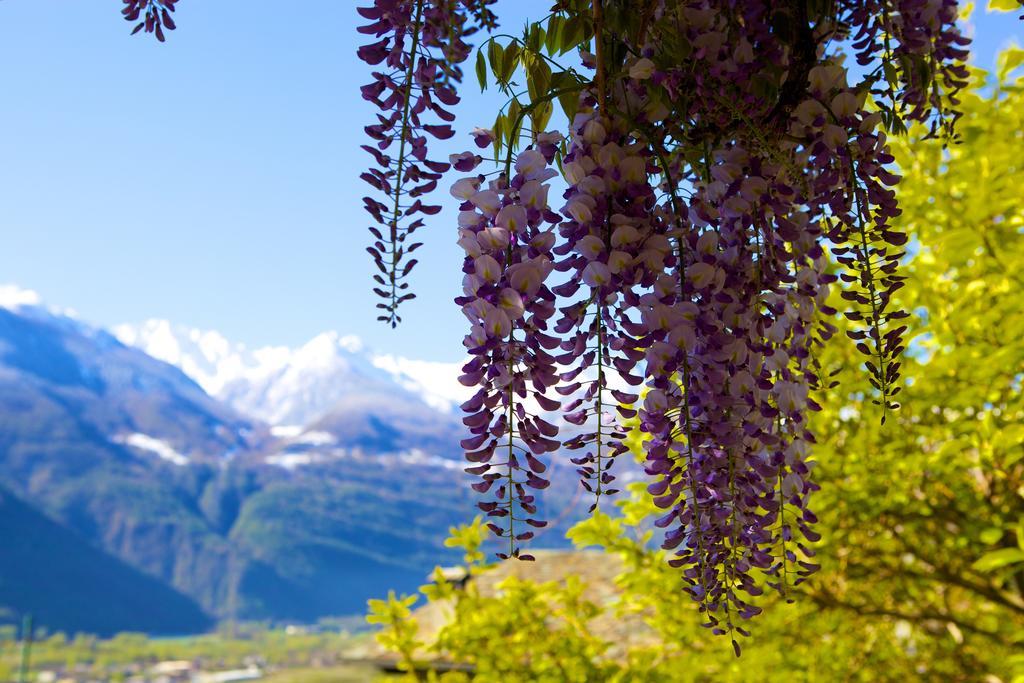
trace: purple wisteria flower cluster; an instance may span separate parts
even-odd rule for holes
[[[460,242],[467,251],[468,295],[458,301],[474,324],[466,344],[474,356],[463,380],[487,387],[466,405],[466,423],[477,435],[465,443],[470,461],[492,457],[499,443],[515,448],[508,424],[521,409],[511,388],[500,389],[513,378],[533,379],[539,394],[552,388],[565,399],[562,448],[584,452],[572,459],[595,501],[615,491],[610,465],[622,452],[629,419],[644,433],[645,465],[670,558],[715,634],[746,635],[742,622],[762,611],[755,600],[769,588],[785,596],[814,572],[813,460],[808,415],[819,408],[812,395],[824,382],[814,351],[833,336],[831,290],[848,303],[849,334],[865,357],[870,382],[883,411],[896,408],[904,312],[890,309],[891,296],[903,283],[897,271],[906,237],[891,226],[898,211],[884,125],[899,117],[922,121],[952,110],[962,73],[963,39],[940,4],[925,12],[911,3],[898,12],[899,38],[888,28],[878,38],[892,50],[912,50],[935,65],[923,106],[908,73],[886,115],[868,102],[879,93],[873,76],[853,84],[839,56],[825,53],[827,42],[846,30],[864,7],[850,3],[827,23],[810,21],[801,3],[780,9],[769,3],[660,2],[648,18],[641,43],[630,46],[609,83],[583,83],[560,164],[566,187],[560,218],[531,213],[532,220],[557,221],[557,231],[543,233],[545,272],[562,279],[544,288],[534,320],[552,317],[555,295],[562,301],[554,327],[527,326],[516,336],[500,311],[500,292],[526,252],[486,257],[479,237],[466,240],[467,220],[476,236],[503,226],[498,214],[516,203],[502,176],[485,188],[480,177],[459,179],[454,192],[467,202],[460,217]],[[514,477],[520,463],[508,457],[470,471],[486,478],[478,491]],[[515,503],[509,486],[481,507],[496,518],[510,515]],[[557,450],[556,425],[544,418],[544,440],[533,444],[535,454]],[[483,305],[478,297],[481,271],[493,285]],[[498,534],[518,540],[509,525],[493,525]],[[596,55],[584,54],[583,63],[601,71]],[[527,441],[538,434],[525,425],[520,434]],[[880,10],[866,12],[865,21],[878,21]],[[689,48],[672,52],[682,36]],[[801,29],[781,30],[783,20]],[[869,49],[862,32],[858,49]]]
[[[613,467],[614,459],[628,450],[620,418],[634,418],[638,413],[631,406],[639,397],[634,389],[644,381],[636,366],[644,359],[643,343],[633,337],[647,332],[630,317],[640,304],[636,292],[652,288],[673,252],[668,238],[652,227],[651,215],[657,203],[650,179],[657,171],[644,144],[629,134],[624,119],[602,117],[596,110],[592,99],[584,99],[585,111],[574,120],[571,143],[562,164],[569,187],[565,194],[564,219],[558,231],[563,240],[554,251],[559,257],[556,269],[570,276],[553,291],[568,301],[554,330],[563,335],[558,360],[565,368],[557,392],[570,398],[565,408],[565,421],[585,429],[564,441],[565,449],[586,451],[574,459],[584,488],[595,496],[591,511],[599,505],[602,495],[615,495]]]
[[[504,173],[459,178],[451,192],[461,200],[459,243],[465,251],[464,295],[457,300],[470,322],[463,382],[479,389],[464,406],[470,436],[463,443],[492,530],[509,543],[499,556],[533,559],[518,546],[538,527],[536,493],[547,486],[545,456],[567,449],[595,506],[616,491],[612,469],[631,426],[643,431],[645,465],[669,556],[714,633],[747,635],[742,623],[761,611],[755,600],[769,588],[784,595],[814,572],[813,435],[806,426],[823,378],[814,351],[834,334],[830,290],[847,302],[853,340],[863,353],[876,400],[884,410],[896,408],[904,313],[890,308],[891,295],[903,282],[897,271],[906,237],[892,227],[897,208],[884,129],[897,130],[904,120],[940,120],[935,129],[949,135],[965,73],[955,2],[842,2],[813,14],[809,3],[655,1],[624,19],[618,2],[592,2],[593,15],[574,13],[575,3],[560,3],[555,9],[589,26],[596,39],[581,61],[595,73],[593,80],[534,76],[537,55],[524,62],[534,107],[553,96],[575,99],[565,143],[551,133],[527,132],[531,145],[514,155],[518,134],[474,130],[479,147],[508,148]],[[831,42],[849,37],[861,66],[877,68],[855,84]],[[565,183],[564,204],[557,213],[547,203],[556,162]],[[477,170],[481,156],[469,151],[450,160],[463,173]],[[491,51],[492,68],[508,83],[508,51]],[[602,33],[605,16],[621,21],[615,36]]]
[[[171,15],[175,10],[175,5],[179,0],[122,0],[125,6],[121,11],[126,21],[138,22],[132,31],[132,35],[143,30],[148,33],[153,33],[159,42],[165,42],[164,27],[168,30],[174,30],[176,26]]]
[[[904,0],[894,3],[871,0],[867,2],[845,2],[843,9],[850,26],[857,28],[850,36],[858,64],[862,66],[879,65],[868,77],[875,95],[889,100],[890,127],[904,131],[901,119],[916,121],[931,120],[932,134],[940,130],[950,133],[957,117],[955,109],[957,93],[967,85],[968,74],[966,66],[968,38],[960,34],[957,23],[960,6],[956,0]],[[902,87],[897,89],[892,79],[886,79],[884,68],[901,70]]]
[[[482,26],[493,26],[493,17],[485,0],[375,0],[372,6],[357,8],[360,15],[369,22],[358,29],[378,40],[359,48],[358,57],[368,64],[382,68],[372,73],[373,81],[362,87],[362,97],[380,109],[376,123],[364,127],[373,144],[363,146],[376,163],[361,176],[379,195],[364,197],[364,205],[376,225],[369,228],[374,241],[368,249],[379,272],[374,275],[374,292],[383,300],[376,305],[383,313],[377,318],[395,327],[401,319],[397,312],[400,304],[415,297],[406,280],[418,261],[410,255],[423,244],[410,239],[424,224],[424,217],[440,212],[440,205],[425,203],[423,199],[435,190],[449,163],[428,159],[428,138],[445,139],[452,138],[454,115],[448,108],[459,102],[456,86],[463,78],[459,64],[467,58],[471,47],[464,41]]]
[[[462,201],[459,217],[459,244],[465,252],[463,295],[457,299],[472,327],[464,342],[471,356],[459,381],[479,389],[462,407],[467,413],[464,422],[472,435],[461,442],[471,464],[467,472],[481,479],[472,488],[481,493],[492,493],[493,499],[478,504],[494,521],[488,525],[497,536],[508,539],[508,550],[499,553],[499,557],[532,560],[533,556],[519,552],[518,542],[533,538],[533,529],[547,525],[536,517],[537,507],[532,492],[546,488],[550,482],[542,476],[548,467],[540,458],[559,449],[558,426],[544,416],[558,409],[561,404],[547,394],[559,381],[553,350],[560,340],[548,333],[550,319],[555,315],[555,296],[546,283],[554,267],[552,249],[556,239],[553,227],[562,218],[548,207],[549,181],[558,174],[551,167],[559,134],[539,135],[537,145],[518,154],[511,179],[504,173],[486,183],[484,176],[462,178],[452,186],[452,194]],[[456,169],[473,170],[480,158],[468,153],[451,158]]]

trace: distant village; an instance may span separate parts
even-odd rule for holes
[[[173,660],[160,662],[153,665],[132,664],[120,667],[118,671],[108,672],[107,676],[114,676],[125,683],[231,683],[263,679],[265,664],[257,658],[253,658],[241,669],[217,671],[208,670],[197,662],[185,660]],[[91,666],[84,664],[70,669],[59,669],[45,670],[38,673],[35,679],[36,683],[103,683],[110,678],[96,679],[96,674]]]

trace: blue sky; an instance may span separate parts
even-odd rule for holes
[[[179,27],[162,46],[149,36],[130,37],[116,0],[88,1],[0,0],[0,253],[0,281],[37,290],[49,304],[75,309],[85,319],[106,325],[157,317],[219,332],[249,345],[300,344],[327,328],[358,335],[377,350],[431,360],[461,359],[464,319],[450,300],[458,293],[460,253],[454,242],[454,201],[445,194],[446,210],[429,221],[414,283],[419,299],[406,306],[403,325],[394,332],[375,322],[361,198],[367,192],[358,177],[367,157],[358,147],[373,111],[360,100],[358,87],[367,80],[368,69],[356,59],[356,0],[306,0],[288,3],[233,0],[181,0],[176,17]],[[975,12],[976,63],[990,67],[996,51],[1012,39],[1024,44],[1024,24],[1013,15]],[[493,92],[480,96],[471,76],[456,126],[461,132],[492,121],[499,100]],[[505,28],[518,30],[528,14],[544,13],[551,0],[503,0],[498,6]],[[460,133],[444,152],[465,149],[470,140]]]

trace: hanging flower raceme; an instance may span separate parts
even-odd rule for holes
[[[470,3],[474,11],[470,14],[464,2],[449,0],[376,0],[372,6],[357,9],[369,22],[358,30],[379,39],[358,49],[358,55],[365,63],[383,68],[373,73],[373,81],[362,88],[363,97],[381,110],[377,122],[364,128],[375,144],[363,146],[377,164],[360,176],[380,194],[363,198],[365,207],[376,224],[370,228],[374,241],[368,249],[377,267],[374,292],[384,300],[376,305],[383,311],[379,319],[394,327],[401,319],[396,310],[402,303],[415,297],[406,281],[417,260],[410,255],[423,244],[410,238],[424,225],[424,217],[441,211],[438,205],[424,203],[423,198],[435,190],[449,163],[428,159],[428,138],[447,139],[453,135],[451,106],[460,101],[455,88],[463,75],[459,66],[470,51],[464,39],[477,30],[473,19],[494,25],[487,2]]]
[[[865,91],[848,87],[845,71],[793,37],[775,31],[780,10],[752,3],[739,27],[710,2],[667,5],[659,30],[681,31],[693,46],[696,66],[658,68],[658,32],[622,67],[627,76],[605,98],[611,103],[601,111],[591,95],[583,95],[562,166],[567,181],[556,267],[570,277],[551,291],[567,300],[555,330],[563,336],[558,357],[567,420],[584,428],[564,441],[567,450],[587,449],[575,459],[588,490],[606,493],[612,480],[606,464],[622,450],[614,408],[627,415],[636,393],[611,391],[609,376],[623,377],[627,385],[646,380],[647,392],[639,408],[640,428],[648,434],[646,470],[655,480],[649,489],[666,514],[656,522],[710,628],[720,634],[747,634],[742,622],[760,612],[755,600],[767,586],[785,594],[815,571],[813,541],[811,434],[805,425],[820,381],[813,351],[835,331],[826,319],[837,312],[825,303],[834,277],[827,273],[826,240],[834,241],[838,261],[848,269],[842,294],[856,306],[846,315],[863,323],[858,348],[874,357],[867,365],[882,406],[889,406],[898,372],[902,329],[889,324],[903,314],[886,309],[900,278],[895,273],[902,238],[888,223],[895,213],[884,135],[878,129],[879,116],[865,112]],[[760,95],[754,84],[781,67],[803,87]],[[688,147],[695,130],[717,144]],[[662,198],[656,198],[647,178],[662,175]],[[682,107],[685,117],[668,115]]]
[[[767,587],[785,595],[814,572],[813,435],[806,426],[822,379],[815,352],[834,332],[828,291],[836,284],[853,325],[848,333],[865,359],[874,400],[885,410],[896,409],[905,314],[892,308],[905,236],[892,227],[898,212],[884,129],[899,131],[905,120],[931,122],[934,132],[952,136],[957,92],[965,83],[964,48],[954,0],[845,0],[827,4],[678,0],[630,5],[612,0],[587,3],[557,2],[547,26],[533,28],[505,48],[493,43],[477,63],[477,75],[486,83],[488,65],[519,115],[501,114],[492,132],[477,129],[478,145],[515,148],[523,114],[533,117],[557,98],[570,118],[569,139],[559,163],[567,185],[561,219],[546,206],[546,184],[557,150],[540,139],[519,157],[514,176],[464,178],[453,190],[463,201],[459,240],[467,252],[464,307],[472,324],[464,380],[480,390],[465,406],[472,436],[464,442],[479,491],[496,493],[482,508],[495,518],[494,531],[511,542],[506,556],[518,555],[516,521],[533,514],[544,465],[537,456],[559,449],[556,427],[539,413],[556,409],[546,392],[557,385],[569,427],[562,441],[596,501],[615,489],[611,463],[625,450],[619,418],[636,416],[645,439],[645,465],[670,557],[715,633],[747,634],[742,622],[761,611],[756,599]],[[573,69],[554,74],[550,65],[575,42],[592,82]],[[856,83],[842,64],[842,48],[849,43],[865,75]],[[524,107],[512,89],[521,66],[531,100]],[[462,172],[475,169],[480,157],[467,153],[451,159]],[[567,278],[553,287],[545,283],[551,269]]]
[[[621,120],[605,117],[595,110],[596,103],[585,96],[586,109],[576,117],[571,143],[562,165],[570,186],[565,193],[564,220],[559,229],[562,241],[555,251],[561,257],[555,268],[570,275],[567,281],[553,290],[560,296],[577,299],[565,307],[555,330],[564,335],[559,362],[570,368],[561,375],[560,393],[571,398],[565,407],[566,420],[582,429],[564,442],[567,449],[586,451],[571,461],[577,465],[583,487],[594,495],[593,509],[598,506],[602,495],[615,495],[612,467],[615,458],[628,450],[624,443],[626,433],[618,417],[632,418],[637,412],[628,406],[639,398],[631,389],[643,382],[636,365],[644,358],[641,340],[634,339],[630,331],[636,323],[629,317],[636,304],[638,290],[650,287],[670,256],[669,241],[652,228],[655,199],[650,183],[649,152],[626,133]]]
[[[817,384],[809,349],[828,329],[814,331],[820,313],[835,313],[824,305],[831,277],[825,274],[820,228],[799,208],[785,168],[735,145],[715,152],[707,181],[697,181],[689,205],[672,207],[681,216],[675,277],[643,297],[645,325],[658,340],[650,347],[647,394],[641,412],[641,427],[654,437],[647,443],[647,471],[658,479],[649,489],[658,505],[668,511],[656,524],[667,529],[664,546],[675,552],[671,564],[681,567],[690,589],[715,633],[748,633],[737,621],[761,612],[751,600],[763,591],[759,576],[769,576],[768,584],[784,593],[791,582],[799,582],[816,568],[804,540],[816,540],[807,503],[812,490],[806,444],[813,438],[805,428],[806,412],[818,408],[808,394]],[[793,526],[801,533],[800,541],[793,541]]]
[[[509,549],[498,557],[532,560],[533,556],[521,553],[518,544],[533,537],[532,529],[547,525],[537,517],[537,505],[531,492],[548,487],[542,456],[559,449],[558,427],[543,416],[560,405],[547,395],[558,380],[553,350],[559,341],[548,333],[549,320],[555,313],[555,296],[545,283],[552,270],[553,225],[561,218],[548,207],[549,180],[557,173],[550,168],[554,145],[539,144],[549,155],[532,148],[519,153],[511,181],[504,173],[486,184],[483,176],[462,178],[453,185],[452,194],[463,201],[459,218],[459,243],[465,251],[463,296],[457,299],[472,327],[464,342],[472,358],[464,367],[461,383],[479,388],[473,397],[462,406],[470,436],[461,443],[472,466],[466,470],[481,480],[472,486],[478,493],[490,493],[494,498],[478,505],[493,521],[488,525],[496,535],[507,540]],[[453,156],[453,164],[468,171],[475,165],[472,154]]]
[[[147,33],[153,33],[160,42],[165,42],[164,27],[168,30],[173,30],[177,27],[171,15],[175,10],[175,5],[178,0],[122,0],[125,6],[121,11],[126,21],[138,22],[132,30],[133,35],[143,30]]]
[[[961,34],[958,26],[959,4],[956,0],[847,0],[837,5],[837,21],[851,27],[852,44],[858,63],[863,66],[875,64],[881,59],[888,65],[887,69],[878,69],[868,77],[867,84],[875,96],[885,103],[881,110],[890,129],[905,130],[905,121],[931,122],[931,134],[951,135],[957,116],[955,109],[957,93],[967,85],[968,75],[966,66],[968,38]]]
[[[853,305],[845,315],[859,326],[847,332],[868,359],[865,363],[872,386],[880,393],[874,401],[883,407],[883,423],[886,410],[897,407],[894,398],[899,392],[900,356],[904,348],[902,335],[906,328],[899,323],[908,313],[890,308],[893,293],[902,286],[903,278],[897,273],[907,236],[890,225],[899,212],[892,187],[900,178],[886,167],[894,161],[886,146],[885,133],[878,128],[881,114],[864,111],[865,93],[858,93],[848,88],[845,69],[832,63],[815,67],[810,74],[810,97],[797,108],[789,131],[793,139],[802,141],[796,160],[814,170],[808,177],[805,201],[816,219],[828,225],[827,238],[834,243],[833,254],[846,271],[840,275],[846,286],[841,296]]]
[[[771,55],[770,32],[761,30],[752,15],[748,35],[730,41],[712,12],[689,16],[692,40],[708,47],[706,78],[693,83],[703,96],[690,99],[697,119],[726,130],[736,141],[703,155],[687,178],[663,149],[661,161],[671,199],[664,211],[676,225],[678,252],[675,268],[641,299],[649,345],[646,373],[649,387],[641,412],[641,428],[649,433],[647,471],[658,479],[649,489],[667,513],[656,523],[666,529],[665,544],[707,617],[706,625],[718,633],[748,633],[739,622],[760,612],[753,600],[766,584],[784,593],[816,569],[806,540],[817,540],[808,500],[816,485],[811,481],[806,414],[817,407],[808,393],[819,383],[810,350],[832,331],[829,325],[815,326],[821,315],[835,313],[824,304],[831,278],[824,273],[822,210],[828,201],[809,202],[803,188],[821,175],[829,196],[850,186],[828,168],[806,168],[796,161],[802,149],[798,142],[769,143],[779,116],[790,116],[785,109],[753,97],[734,98],[724,82],[713,82],[717,73],[741,80],[752,77],[744,46],[757,45]],[[630,69],[634,80],[680,86],[639,60]],[[688,201],[678,196],[689,186]]]

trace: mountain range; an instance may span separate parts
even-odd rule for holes
[[[458,559],[442,545],[448,528],[472,518],[474,496],[462,471],[457,403],[467,395],[457,382],[457,366],[375,354],[351,336],[325,332],[299,348],[250,348],[219,335],[155,320],[104,330],[42,303],[28,291],[0,287],[0,505],[18,510],[5,532],[25,537],[6,546],[0,565],[0,622],[31,610],[49,628],[106,634],[121,630],[176,633],[197,631],[220,619],[299,621],[363,612],[367,598],[417,587],[435,564]],[[553,543],[579,512],[570,470],[566,466],[556,477],[546,504],[559,522],[547,536]],[[77,574],[32,571],[61,561],[82,564]],[[130,609],[143,591],[150,602],[147,610]],[[46,607],[58,595],[66,610]]]

